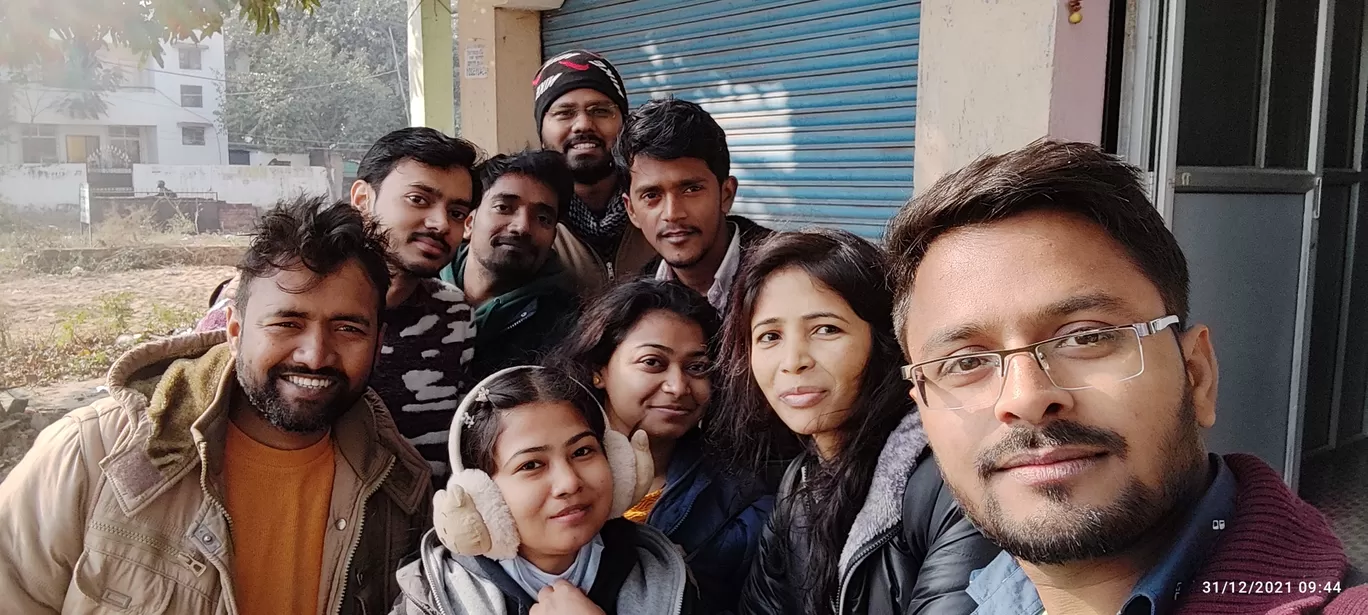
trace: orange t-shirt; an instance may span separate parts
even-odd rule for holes
[[[334,445],[330,436],[304,449],[291,451],[274,449],[253,440],[230,422],[225,448],[223,473],[226,492],[226,507],[231,518],[233,544],[232,577],[239,613],[247,615],[316,613],[325,535],[327,531],[334,475]]]

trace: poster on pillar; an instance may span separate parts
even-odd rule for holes
[[[464,74],[465,78],[474,79],[484,79],[488,77],[488,68],[485,57],[485,47],[483,43],[470,43],[465,46],[464,63]]]

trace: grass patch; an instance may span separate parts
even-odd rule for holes
[[[119,344],[119,336],[130,335],[141,341],[180,333],[192,328],[201,314],[184,306],[171,306],[155,303],[145,310],[136,310],[133,303],[134,293],[126,291],[99,295],[92,304],[63,310],[49,333],[38,335],[19,335],[11,332],[4,312],[0,311],[0,388],[20,386],[41,386],[63,381],[95,378],[103,376],[117,356],[133,344],[127,342]]]

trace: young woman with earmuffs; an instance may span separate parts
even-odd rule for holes
[[[391,613],[407,615],[438,613],[446,615],[601,615],[647,613],[693,615],[699,598],[680,552],[660,531],[619,518],[646,492],[654,473],[645,435],[639,432],[631,439],[608,428],[606,415],[585,386],[559,370],[524,365],[499,371],[477,384],[458,407],[449,436],[453,473],[446,488],[434,496],[434,528],[422,538],[419,559],[402,568],[397,576],[403,595]]]
[[[611,427],[625,434],[638,428],[648,436],[655,474],[648,494],[623,516],[660,530],[683,549],[707,611],[714,613],[734,612],[762,532],[774,503],[773,493],[760,481],[731,475],[716,460],[720,455],[703,437],[702,421],[712,411],[714,343],[720,323],[716,312],[706,298],[681,283],[647,277],[615,285],[590,302],[561,346],[551,355],[555,365],[589,385],[608,413]]]

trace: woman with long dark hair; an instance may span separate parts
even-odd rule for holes
[[[738,480],[718,471],[717,454],[707,448],[698,425],[714,408],[712,376],[715,344],[720,323],[715,310],[702,295],[675,281],[643,279],[614,286],[587,306],[573,331],[551,357],[559,368],[588,384],[605,407],[612,428],[626,434],[639,429],[647,434],[656,472],[648,494],[623,516],[659,529],[684,550],[708,613],[733,612],[774,500],[759,481]]]
[[[849,232],[825,230],[777,234],[754,248],[736,278],[719,359],[724,373],[724,395],[709,428],[719,451],[728,451],[737,467],[757,472],[795,437],[802,449],[783,476],[776,505],[742,596],[741,612],[825,614],[971,613],[976,603],[964,592],[971,571],[986,565],[999,551],[965,520],[936,469],[919,416],[896,369],[903,362],[891,320],[892,300],[882,251]]]

